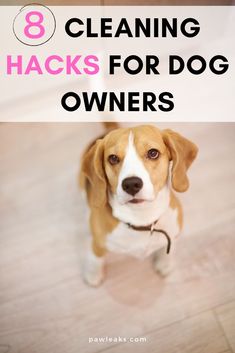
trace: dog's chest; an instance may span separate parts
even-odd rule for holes
[[[119,253],[128,254],[138,258],[144,258],[148,256],[155,251],[167,246],[167,240],[165,236],[161,233],[155,232],[151,235],[150,231],[137,231],[133,229],[128,227],[125,223],[120,222],[116,228],[107,236],[106,245],[107,249],[114,252]],[[179,230],[177,219],[177,213],[172,210],[168,210],[164,216],[159,221],[156,228],[163,229],[167,232],[171,239],[173,241]]]

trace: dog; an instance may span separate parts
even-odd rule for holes
[[[126,254],[140,258],[144,258],[153,254],[154,269],[165,277],[172,269],[172,255],[174,251],[176,239],[183,227],[183,216],[182,207],[173,190],[180,192],[185,192],[189,186],[187,171],[197,155],[198,149],[194,143],[177,133],[169,129],[161,131],[157,127],[149,125],[141,125],[130,128],[114,128],[101,138],[98,139],[87,148],[82,157],[80,175],[80,185],[85,191],[90,211],[90,228],[92,236],[88,252],[87,251],[83,272],[84,281],[93,286],[98,286],[104,280],[104,271],[105,255],[107,251]]]

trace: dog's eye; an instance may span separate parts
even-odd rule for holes
[[[109,154],[108,160],[111,165],[114,165],[119,163],[120,161],[119,157],[117,155],[111,154],[110,156]]]
[[[150,149],[147,153],[147,157],[150,159],[156,159],[158,158],[160,154],[158,150],[156,149]]]

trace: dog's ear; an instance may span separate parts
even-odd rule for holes
[[[81,169],[81,173],[85,178],[86,182],[85,184],[89,202],[92,206],[96,207],[100,207],[104,206],[107,202],[107,184],[106,177],[104,169],[104,160],[103,162],[104,154],[104,144],[103,139],[98,139],[85,153],[82,160]]]
[[[171,179],[174,190],[179,192],[183,192],[187,190],[189,186],[189,181],[187,175],[187,171],[191,164],[197,156],[198,149],[196,145],[192,142],[185,138],[179,134],[169,129],[165,129],[167,130],[163,130],[163,140],[169,151],[170,160],[173,162]]]

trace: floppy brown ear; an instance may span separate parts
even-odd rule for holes
[[[189,181],[187,175],[187,171],[194,159],[196,158],[198,150],[197,146],[192,142],[185,138],[179,134],[169,129],[163,131],[163,139],[169,151],[170,156],[170,160],[173,162],[171,179],[173,188],[179,192],[183,192],[187,190],[189,186]]]
[[[81,175],[85,181],[84,185],[86,189],[88,197],[88,200],[91,205],[95,207],[100,207],[105,205],[107,201],[107,184],[106,179],[103,162],[104,148],[103,144],[103,140],[99,139],[86,151],[83,157],[81,167]]]

